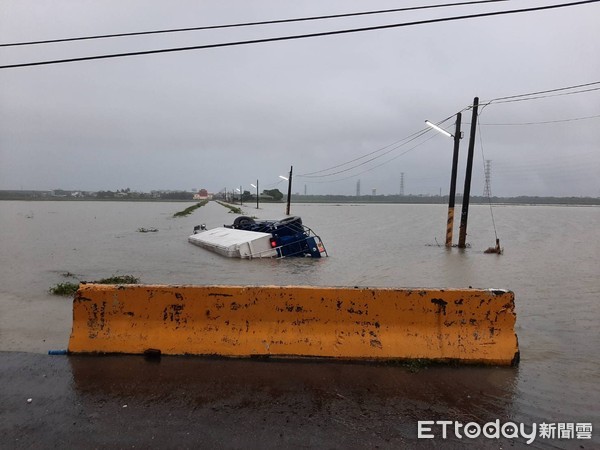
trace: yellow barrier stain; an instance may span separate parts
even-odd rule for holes
[[[129,353],[140,354],[148,351],[169,354],[215,355],[233,357],[251,357],[255,356],[385,360],[422,359],[503,365],[518,363],[518,345],[515,331],[514,295],[511,291],[471,289],[415,289],[278,286],[178,286],[156,285],[101,285],[87,284],[80,287],[73,302],[73,328],[69,344],[69,352]]]

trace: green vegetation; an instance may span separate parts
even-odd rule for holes
[[[202,202],[198,203],[187,208],[174,214],[173,217],[182,217],[186,216],[190,214],[197,209],[207,204],[209,200],[203,200]]]
[[[138,284],[140,279],[132,275],[116,275],[111,277],[102,279],[97,281],[92,281],[88,283],[101,284]]]
[[[419,373],[422,369],[426,369],[427,367],[431,365],[431,362],[427,360],[423,359],[413,359],[415,360],[411,360],[405,361],[402,363],[403,367],[407,368],[410,373]]]
[[[219,204],[229,209],[230,209],[230,213],[233,213],[242,215],[243,213],[242,209],[229,204],[218,201],[216,202],[219,203]]]
[[[263,194],[271,197],[276,201],[280,201],[283,199],[284,195],[282,192],[277,189],[272,189],[270,190],[265,190],[264,189]]]
[[[87,195],[81,193],[82,197],[89,197],[104,200],[146,200],[151,199],[174,200],[193,200],[194,192],[178,191],[159,192],[155,191],[149,193],[139,192],[133,192],[128,188],[115,191],[100,191]],[[69,191],[65,191],[65,195],[72,195]]]
[[[49,289],[49,292],[54,295],[65,296],[70,296],[74,295],[79,287],[79,283],[67,282],[63,283],[59,283]]]
[[[132,275],[116,275],[111,277],[89,282],[95,284],[138,284],[140,279]],[[79,283],[69,282],[62,283],[59,283],[49,289],[49,292],[54,295],[65,296],[73,296],[79,288]]]

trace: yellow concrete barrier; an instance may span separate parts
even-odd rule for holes
[[[388,360],[393,359],[421,359],[507,365],[518,363],[518,345],[515,331],[514,295],[511,291],[468,289],[416,289],[277,286],[178,286],[156,285],[101,285],[87,284],[81,286],[74,299],[72,332],[68,352],[132,353],[157,352],[164,354],[216,355],[234,357],[258,356]]]

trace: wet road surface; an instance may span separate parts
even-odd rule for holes
[[[517,368],[507,368],[435,366],[431,367],[301,361],[230,360],[189,357],[167,357],[148,359],[138,356],[51,356],[26,353],[0,352],[0,441],[5,448],[188,448],[192,447],[215,448],[422,448],[457,447],[469,444],[491,448],[507,448],[521,443],[517,440],[417,440],[417,420],[509,421]]]

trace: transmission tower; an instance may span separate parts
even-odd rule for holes
[[[357,180],[356,187],[356,196],[359,197],[360,197],[361,194],[360,189],[360,180],[361,179]]]
[[[401,196],[404,196],[404,174],[402,171],[400,179],[400,191],[399,195]]]
[[[485,182],[483,196],[486,197],[490,198],[492,196],[491,189],[491,160],[485,160],[485,165],[484,169],[485,173]]]

